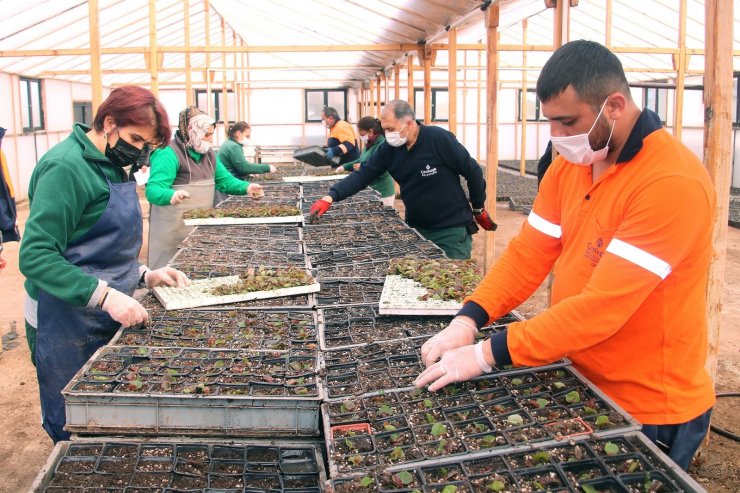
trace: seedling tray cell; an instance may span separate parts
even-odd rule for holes
[[[374,279],[338,279],[334,280],[329,280],[321,283],[321,291],[315,295],[318,308],[325,307],[352,306],[363,305],[377,305],[382,289],[382,280]]]
[[[239,302],[318,292],[321,286],[317,283],[309,285],[277,289],[269,291],[256,291],[252,292],[226,295],[214,295],[210,291],[219,286],[225,286],[235,284],[240,281],[239,276],[228,276],[222,278],[198,280],[193,281],[191,285],[183,288],[163,286],[156,287],[152,290],[157,298],[167,310],[174,310]]]
[[[185,348],[131,348],[119,346],[107,346],[100,349],[63,390],[67,411],[67,429],[74,432],[92,434],[106,433],[219,435],[252,436],[280,433],[288,435],[318,435],[318,410],[323,394],[317,384],[317,356],[304,353],[197,349]],[[122,370],[116,376],[100,376],[90,371],[96,363],[120,357],[121,352],[130,354]],[[104,389],[82,385],[97,382],[102,377],[108,386]]]
[[[269,491],[320,492],[326,481],[322,451],[316,442],[250,442],[232,441],[228,442],[187,440],[179,441],[157,439],[153,441],[129,440],[122,442],[117,439],[108,438],[100,440],[85,439],[57,443],[45,465],[39,473],[30,489],[32,493],[73,492],[128,492],[133,493],[157,491],[162,492],[188,491],[211,492],[241,491],[247,485],[254,487],[268,484],[264,481],[269,478],[272,487]],[[274,461],[257,463],[249,458],[258,455],[251,452],[259,449],[274,450]],[[73,448],[81,443],[94,450],[87,456],[75,456]],[[157,457],[150,456],[151,451],[157,451]]]
[[[232,238],[245,242],[252,240],[266,239],[287,240],[300,240],[300,228],[296,225],[286,225],[278,224],[272,225],[262,224],[264,225],[216,226],[203,226],[195,227],[182,243],[185,244],[192,238],[197,238],[201,240],[212,238],[216,241],[225,239]]]
[[[210,247],[202,248],[184,247],[179,250],[168,263],[173,266],[177,264],[189,270],[202,270],[203,265],[218,265],[223,266],[226,272],[243,272],[249,266],[260,267],[258,266],[287,267],[291,266],[304,267],[308,265],[305,255],[301,253],[246,249],[218,249]]]

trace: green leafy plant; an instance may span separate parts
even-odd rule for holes
[[[263,205],[265,206],[222,208],[209,208],[193,209],[183,213],[183,219],[220,218],[241,218],[264,217],[273,217],[296,216],[301,215],[301,210],[294,206],[280,205]]]
[[[361,486],[366,488],[374,484],[374,482],[375,482],[373,478],[368,476],[366,476],[362,478],[361,477],[360,482]]]
[[[394,483],[399,484],[399,486],[406,486],[410,484],[414,481],[414,476],[410,472],[406,471],[401,471],[398,473],[393,475],[392,478]]]
[[[481,280],[476,262],[471,259],[464,260],[434,259],[420,259],[412,257],[403,257],[405,258],[391,259],[388,274],[401,276],[418,282],[427,289],[428,293],[423,295],[418,299],[425,301],[430,299],[441,300],[450,300],[461,301],[472,292]]]
[[[457,486],[453,485],[447,485],[442,489],[442,493],[457,493]]]
[[[260,267],[256,269],[250,268],[239,276],[240,280],[234,284],[229,284],[215,287],[210,291],[215,295],[228,295],[245,293],[259,291],[268,291],[283,288],[310,285],[315,283],[314,278],[304,270],[296,267],[291,267],[279,269],[271,269]]]
[[[353,455],[348,458],[349,462],[355,466],[360,466],[364,461],[364,457],[360,455]]]
[[[400,461],[405,459],[405,454],[404,450],[400,447],[394,447],[391,452],[390,451],[389,458],[393,461]]]
[[[604,447],[604,452],[605,452],[607,456],[612,456],[617,455],[620,451],[619,446],[615,444],[612,442],[607,442]]]
[[[384,416],[389,416],[393,414],[393,410],[389,405],[385,404],[378,409],[379,413]]]
[[[505,483],[499,480],[495,480],[486,484],[486,489],[489,491],[499,492],[504,490],[506,486]]]
[[[436,437],[444,434],[447,433],[447,426],[441,423],[436,423],[434,424],[433,424],[430,431],[431,435]]]
[[[604,415],[602,415],[597,417],[595,421],[595,425],[600,428],[604,428],[612,425],[613,424],[610,420],[608,416]]]
[[[506,421],[511,425],[515,426],[519,426],[523,424],[525,422],[524,421],[523,417],[519,414],[512,414],[508,416]]]
[[[581,399],[579,392],[577,390],[573,390],[575,391],[568,392],[565,397],[566,402],[572,404],[578,403],[582,400]]]

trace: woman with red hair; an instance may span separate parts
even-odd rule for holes
[[[124,168],[137,162],[146,143],[154,147],[166,145],[170,138],[167,114],[161,103],[147,90],[134,86],[125,86],[114,90],[98,109],[91,128],[77,122],[69,137],[50,149],[38,162],[31,176],[29,187],[30,212],[20,250],[19,266],[26,279],[25,288],[27,293],[24,310],[28,340],[39,381],[43,426],[54,441],[69,439],[70,434],[64,430],[65,408],[61,390],[97,349],[109,342],[120,326],[131,326],[147,320],[147,311],[131,296],[137,286],[184,285],[190,282],[182,272],[169,268],[151,271],[137,261],[142,242],[143,222],[135,182],[130,182]]]

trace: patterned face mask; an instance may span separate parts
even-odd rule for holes
[[[213,119],[206,114],[198,114],[189,119],[188,126],[188,145],[196,152],[200,154],[207,153],[211,147],[211,143],[207,141],[203,140],[207,133],[210,131],[213,124]]]
[[[112,148],[107,141],[107,132],[105,137],[106,143],[105,155],[115,166],[124,167],[136,163],[144,150],[138,148],[124,140],[120,133],[116,130],[118,134],[118,139],[115,145]]]

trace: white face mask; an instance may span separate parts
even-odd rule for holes
[[[606,145],[602,149],[596,150],[592,149],[589,140],[589,135],[594,128],[600,117],[606,104],[605,100],[592,126],[587,133],[561,137],[557,137],[551,136],[552,143],[555,148],[566,160],[575,164],[584,165],[590,165],[597,161],[605,159],[609,150],[609,144],[613,132],[615,121],[613,121],[610,134]]]
[[[193,150],[198,153],[200,154],[204,154],[208,152],[211,148],[211,142],[205,141],[206,140],[202,140],[197,144],[199,145],[192,145]]]
[[[250,139],[244,138],[238,142],[240,145],[244,146],[248,145]]]
[[[386,137],[386,141],[390,146],[397,147],[404,145],[407,141],[408,134],[404,137],[400,137],[400,134],[406,126],[408,122],[406,122],[399,131],[386,132],[385,137]]]
[[[367,143],[368,140],[368,136],[366,135],[360,135],[360,139],[363,143]]]

